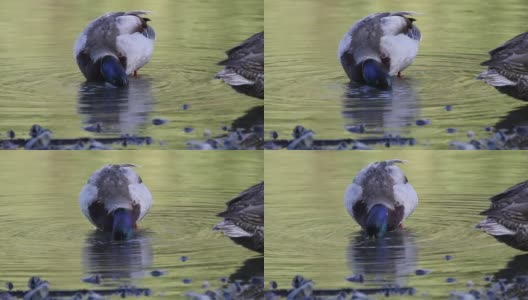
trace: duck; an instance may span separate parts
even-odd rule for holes
[[[127,240],[133,237],[137,224],[148,212],[152,204],[152,195],[140,177],[134,170],[135,165],[131,164],[110,164],[104,166],[93,173],[86,184],[82,189],[79,196],[79,202],[81,210],[84,215],[98,230],[111,233],[114,240]]]
[[[88,24],[75,41],[73,54],[80,70],[88,81],[105,82],[118,87],[126,86],[129,80],[128,75],[137,75],[137,71],[150,61],[154,47],[154,41],[156,37],[154,29],[147,23],[152,20],[141,16],[148,14],[148,11],[129,11],[127,12],[111,12],[99,17]]]
[[[219,62],[218,65],[224,65],[224,69],[217,73],[214,77],[223,81],[238,92],[260,99],[264,99],[264,32],[262,31],[253,35],[238,45],[226,52],[228,58]]]
[[[488,69],[477,76],[477,79],[482,81],[494,87],[500,92],[522,101],[528,101],[528,31],[515,37],[489,52],[491,58],[481,63],[482,67],[487,65]]]
[[[254,251],[264,253],[264,183],[263,181],[245,190],[227,203],[227,209],[216,216],[224,218],[224,220],[215,225],[213,230],[219,231],[233,240],[237,244]]]
[[[417,13],[406,11],[388,12],[371,14],[361,19],[351,27],[341,40],[338,49],[338,59],[349,79],[354,82],[365,84],[384,90],[391,89],[393,76],[401,77],[401,72],[411,65],[417,55],[421,38],[421,33],[414,23],[416,19],[409,17]]]
[[[498,241],[516,249],[524,251],[528,251],[528,180],[515,185],[496,195],[490,198],[491,204],[489,208],[479,214],[487,217],[477,224],[476,228],[492,236]]]
[[[410,216],[415,209],[418,203],[418,197],[416,192],[401,169],[395,164],[406,162],[402,160],[395,159],[375,162],[371,163],[359,171],[351,183],[345,191],[344,200],[345,209],[350,215],[363,229],[366,233],[367,237],[379,238],[383,238],[388,231],[392,231],[402,226],[402,222]]]

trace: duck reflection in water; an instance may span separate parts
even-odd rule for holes
[[[261,256],[250,258],[244,261],[242,265],[233,273],[229,277],[229,282],[233,282],[237,280],[241,280],[243,282],[249,282],[252,278],[259,277],[264,278],[264,256]]]
[[[388,232],[383,239],[366,239],[362,231],[356,235],[351,237],[347,251],[347,261],[352,274],[362,274],[366,277],[364,282],[370,282],[375,281],[376,283],[395,284],[402,286],[407,285],[408,275],[416,271],[419,250],[416,242],[416,238],[414,234],[407,230],[400,229],[392,232]]]
[[[408,78],[403,79],[394,80],[392,90],[384,91],[368,86],[358,84],[353,82],[347,83],[343,97],[342,115],[345,120],[345,130],[353,131],[361,125],[366,126],[366,132],[370,134],[404,134],[410,131],[409,125],[413,124],[419,113],[419,100],[416,92],[413,87],[417,83]]]
[[[152,109],[153,100],[151,79],[143,77],[140,78],[131,78],[127,87],[119,88],[110,87],[100,83],[82,83],[79,89],[78,96],[78,112],[82,117],[83,124],[88,125],[101,124],[90,131],[111,134],[135,134],[139,131],[140,127],[146,123],[148,119],[148,115]]]
[[[142,278],[146,276],[153,261],[152,247],[147,232],[143,231],[139,231],[132,239],[125,241],[114,241],[111,236],[106,233],[96,230],[86,238],[84,247],[82,252],[83,270],[88,275],[93,275],[98,274],[102,276],[102,284],[113,284],[117,286],[135,279]]]

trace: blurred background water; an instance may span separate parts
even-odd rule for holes
[[[262,153],[254,151],[243,152],[164,152],[160,151],[106,152],[100,154],[59,151],[55,152],[4,152],[1,159],[0,194],[0,222],[3,232],[0,236],[0,285],[10,280],[18,291],[26,289],[29,276],[38,276],[49,281],[53,290],[102,289],[117,288],[125,284],[152,290],[154,296],[181,297],[188,291],[202,291],[203,282],[208,281],[212,289],[219,287],[221,278],[247,280],[253,276],[263,276],[263,256],[236,245],[221,233],[212,231],[212,227],[222,219],[215,215],[225,209],[225,203],[242,191],[263,179]],[[95,170],[108,163],[133,163],[140,166],[136,170],[153,195],[153,205],[148,215],[138,224],[139,232],[135,238],[124,243],[111,242],[102,237],[80,212],[78,197],[81,189]],[[82,282],[82,278],[97,274],[103,277],[101,287]],[[156,278],[151,275],[152,270],[161,270],[165,275]],[[185,263],[179,259],[183,256],[189,257]],[[192,279],[190,284],[183,283],[183,279]]]
[[[265,9],[267,94],[265,127],[267,131],[277,131],[280,138],[289,138],[295,125],[302,125],[315,131],[317,139],[333,139],[356,138],[389,134],[416,138],[418,144],[413,148],[448,149],[451,140],[467,140],[466,133],[471,130],[479,137],[488,137],[485,127],[509,128],[526,122],[526,108],[523,102],[498,93],[495,89],[474,78],[486,68],[478,65],[488,58],[487,52],[526,30],[524,12],[528,7],[528,2],[521,0],[496,1],[483,3],[475,0],[392,1],[338,0],[327,1],[309,0],[291,1],[265,0]],[[351,85],[337,58],[338,45],[343,36],[356,21],[371,13],[402,10],[419,12],[416,23],[423,35],[418,56],[413,64],[403,72],[403,79],[394,79],[392,92],[385,92],[370,88]],[[366,125],[366,133],[359,135],[348,130],[362,124]],[[430,126],[416,126],[418,119],[427,119],[431,121]],[[457,129],[456,133],[447,133],[448,127]],[[445,111],[449,104],[452,110]]]
[[[0,131],[2,135],[8,130],[13,130],[21,137],[26,137],[29,127],[36,123],[52,130],[55,138],[76,138],[82,136],[118,136],[122,134],[152,136],[156,142],[149,148],[160,148],[160,141],[164,148],[183,149],[187,140],[202,138],[205,128],[219,134],[223,126],[228,126],[254,106],[261,106],[262,102],[237,93],[212,77],[223,68],[215,64],[226,58],[224,52],[263,28],[263,0],[203,1],[147,1],[143,0],[113,1],[22,0],[18,1],[4,1],[0,3],[0,21],[3,31],[0,41],[0,89]],[[157,38],[152,59],[139,73],[139,78],[131,78],[129,88],[115,89],[96,84],[86,84],[73,57],[73,44],[80,33],[90,21],[107,12],[139,9],[153,11],[150,16]],[[103,122],[103,132],[98,134],[84,131],[83,126]],[[167,119],[170,123],[156,128],[151,121],[155,118]],[[184,132],[185,127],[194,128],[193,132]]]
[[[528,255],[495,241],[492,237],[473,228],[483,217],[478,213],[489,207],[489,197],[527,179],[523,166],[528,162],[528,156],[521,151],[509,152],[466,152],[417,150],[413,151],[362,151],[351,155],[346,153],[325,151],[311,152],[265,152],[266,249],[265,270],[266,281],[276,280],[280,288],[288,288],[293,277],[298,274],[315,281],[315,289],[366,288],[379,288],[386,285],[396,285],[415,288],[417,296],[428,298],[446,299],[452,290],[468,291],[467,282],[472,281],[477,289],[488,285],[485,277],[505,278],[511,280],[514,276],[527,275]],[[404,228],[388,234],[385,239],[378,241],[367,240],[357,224],[344,209],[343,198],[345,190],[358,172],[370,162],[388,159],[403,159],[409,162],[400,166],[418,194],[419,203],[415,211],[404,223]],[[345,277],[363,273],[365,282],[361,284],[348,282]],[[418,269],[431,270],[430,274],[422,276],[414,275]],[[454,278],[457,282],[447,283],[447,278]]]

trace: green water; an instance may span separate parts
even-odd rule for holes
[[[229,126],[232,121],[244,115],[246,111],[262,102],[237,93],[212,77],[222,68],[216,63],[226,58],[224,52],[244,40],[252,34],[263,29],[263,2],[259,0],[209,1],[114,1],[22,0],[18,1],[1,1],[0,6],[0,21],[3,31],[0,41],[0,86],[2,90],[0,98],[0,134],[12,129],[21,137],[26,137],[29,127],[36,123],[52,130],[55,138],[104,137],[131,134],[154,137],[155,143],[148,148],[160,148],[185,149],[187,140],[202,138],[205,128],[220,135],[222,126]],[[139,9],[152,11],[150,17],[157,36],[153,58],[139,73],[140,78],[131,78],[129,88],[117,90],[86,85],[73,57],[73,45],[78,35],[90,21],[107,12]],[[104,130],[103,134],[94,134],[83,130],[84,125],[102,122]],[[169,124],[159,127],[154,126],[151,122],[155,117],[169,120]],[[193,127],[194,132],[184,133],[184,127]],[[185,104],[190,105],[187,111],[180,107]]]
[[[267,281],[276,280],[281,288],[288,288],[294,275],[299,274],[315,281],[317,289],[362,288],[375,288],[390,284],[417,288],[417,296],[424,295],[428,298],[446,299],[452,290],[467,291],[466,283],[471,280],[477,289],[485,286],[484,276],[510,279],[515,275],[526,275],[527,256],[522,252],[496,242],[494,238],[473,228],[483,217],[477,214],[488,207],[490,197],[519,182],[526,180],[526,173],[523,166],[528,162],[528,155],[522,152],[488,152],[484,153],[439,151],[376,151],[351,154],[335,152],[297,152],[265,153],[266,207],[266,229],[265,276]],[[345,210],[343,202],[344,192],[358,171],[372,161],[398,158],[410,161],[400,166],[418,194],[419,204],[409,219],[404,223],[405,229],[390,235],[378,245],[365,239],[362,235],[360,228]],[[360,273],[365,274],[365,284],[346,282],[345,277]],[[425,276],[416,276],[414,272],[418,268],[429,269],[433,272]],[[456,283],[446,284],[447,277],[456,278]],[[454,258],[449,261],[444,260],[447,254]]]
[[[515,112],[526,115],[526,109],[517,112],[524,106],[522,102],[498,93],[495,89],[474,78],[485,69],[478,64],[488,58],[487,52],[526,30],[524,12],[528,7],[528,2],[521,0],[483,2],[474,0],[462,1],[446,0],[421,1],[417,0],[403,1],[349,1],[343,0],[327,1],[305,0],[293,1],[265,0],[265,10],[267,91],[266,96],[266,131],[276,130],[281,138],[289,138],[295,125],[302,125],[315,131],[318,139],[357,138],[390,134],[416,138],[418,144],[413,148],[430,149],[448,149],[450,140],[467,141],[466,133],[473,130],[478,138],[489,136],[483,129],[505,119],[505,123],[498,124],[498,128],[516,126]],[[338,44],[345,33],[359,19],[374,12],[397,11],[406,10],[419,12],[416,23],[423,35],[418,56],[413,64],[403,72],[404,79],[395,79],[392,92],[381,92],[371,89],[348,88],[348,80],[337,57]],[[349,133],[346,128],[364,123],[368,131],[363,135]],[[414,124],[417,119],[428,119],[432,122],[430,126],[419,127]],[[457,128],[457,134],[447,134],[447,128]],[[452,105],[452,111],[444,111],[445,105]]]
[[[16,290],[25,290],[29,276],[39,276],[50,282],[52,290],[102,289],[116,288],[125,284],[151,289],[154,296],[179,297],[189,291],[202,291],[202,283],[207,280],[212,288],[219,287],[221,278],[242,279],[263,274],[263,258],[256,253],[236,245],[222,234],[212,231],[212,227],[222,219],[215,216],[226,208],[224,203],[252,185],[262,180],[263,174],[262,153],[252,151],[247,153],[225,152],[212,153],[148,151],[122,152],[113,151],[94,155],[88,152],[80,153],[59,151],[29,153],[17,152],[3,153],[0,163],[0,207],[0,224],[3,233],[0,237],[0,284],[9,281],[13,282]],[[124,244],[107,242],[96,235],[94,228],[81,213],[78,202],[79,193],[91,174],[100,167],[109,163],[133,163],[141,166],[136,169],[153,196],[153,204],[149,213],[138,225],[140,230],[138,236]],[[81,278],[99,273],[104,277],[100,287],[81,282]],[[161,277],[153,277],[149,274],[153,270],[162,270],[166,274]],[[181,281],[186,278],[192,279],[192,284],[186,284]],[[185,262],[180,261],[180,256],[188,256],[189,260]]]

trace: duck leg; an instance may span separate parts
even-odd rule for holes
[[[405,228],[403,224],[404,223],[400,223],[398,226],[398,227],[403,229],[404,228]]]
[[[403,78],[403,74],[402,76],[401,71],[399,71],[397,75],[398,78]]]
[[[138,72],[139,71],[135,70],[133,75],[134,77],[138,77]]]

